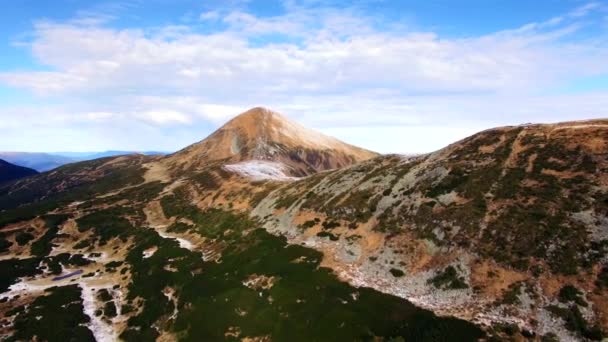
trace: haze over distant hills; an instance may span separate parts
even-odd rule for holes
[[[109,150],[111,151],[93,152],[50,152],[46,153],[38,152],[0,152],[0,158],[1,158],[13,164],[33,169],[39,172],[43,172],[51,170],[63,165],[80,161],[90,160],[99,158],[123,155],[132,154],[155,155],[162,155],[166,152],[150,151],[141,152],[137,151],[119,151]]]
[[[44,172],[75,161],[74,159],[68,158],[63,156],[46,153],[26,152],[0,152],[0,158],[1,158],[13,164],[34,169],[40,172]]]
[[[107,150],[109,151],[93,152],[89,151],[85,152],[53,152],[49,154],[55,155],[62,156],[73,159],[79,161],[86,160],[90,160],[100,158],[115,156],[132,154],[155,155],[164,155],[170,152],[152,151],[136,151],[114,150]]]

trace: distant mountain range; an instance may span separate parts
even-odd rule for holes
[[[162,155],[166,154],[165,152],[151,151],[138,152],[134,151],[113,151],[91,152],[52,152],[48,153],[30,152],[0,152],[0,158],[1,158],[13,164],[33,169],[39,172],[43,172],[51,170],[63,165],[80,161],[91,160],[106,157],[131,154],[156,155]]]
[[[123,155],[133,154],[154,155],[164,155],[169,152],[151,151],[132,151],[112,150],[107,151],[97,152],[54,152],[50,155],[56,155],[65,157],[73,159],[77,161],[82,161],[114,156]]]
[[[12,164],[1,159],[0,160],[0,183],[18,179],[29,176],[34,175],[39,173],[36,170]]]

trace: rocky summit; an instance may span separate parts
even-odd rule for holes
[[[302,126],[289,120],[284,116],[267,108],[257,107],[238,115],[201,142],[192,145],[174,154],[164,161],[172,168],[180,171],[192,169],[200,169],[210,162],[221,162],[225,164],[244,162],[277,162],[281,164],[267,164],[277,166],[289,176],[306,176],[321,171],[344,167],[377,156],[376,153],[344,143],[338,140]]]
[[[486,130],[430,154],[414,156],[380,155],[303,127],[280,114],[264,108],[253,108],[228,122],[204,140],[168,156],[128,155],[70,164],[42,174],[0,184],[0,333],[8,340],[170,341],[175,340],[311,341],[392,340],[421,341],[528,340],[602,340],[608,331],[608,120],[510,126]]]

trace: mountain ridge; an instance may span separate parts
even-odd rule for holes
[[[608,275],[605,265],[608,254],[608,163],[608,120],[589,121],[500,127],[483,131],[432,153],[411,158],[381,156],[353,166],[295,182],[273,191],[254,207],[253,214],[263,220],[266,230],[289,237],[294,242],[318,247],[327,256],[328,264],[349,281],[398,295],[437,312],[482,321],[498,319],[516,324],[531,331],[542,331],[553,325],[550,312],[576,316],[583,312],[605,328],[608,323],[602,279]],[[555,306],[562,291],[581,291],[593,305],[593,313],[581,305],[558,311]],[[594,335],[598,331],[590,327],[568,328],[559,335],[565,339],[579,339],[582,335]]]
[[[213,269],[241,251],[266,245],[264,241],[276,235],[291,248],[319,251],[318,265],[352,286],[354,292],[336,299],[340,308],[366,288],[404,299],[437,314],[472,321],[490,337],[524,340],[531,336],[569,340],[601,340],[608,328],[608,120],[598,120],[499,127],[480,132],[431,153],[417,156],[378,155],[331,170],[294,164],[282,175],[260,179],[233,167],[259,161],[285,167],[289,150],[324,149],[320,144],[303,147],[307,143],[275,128],[283,119],[259,110],[243,124],[236,120],[210,141],[231,144],[201,156],[200,148],[214,146],[207,141],[165,157],[125,156],[75,164],[0,187],[5,205],[0,222],[12,242],[15,229],[37,226],[39,237],[45,230],[39,219],[57,213],[68,218],[55,242],[57,252],[84,253],[73,246],[88,246],[85,252],[102,251],[112,260],[122,260],[132,268],[142,267],[141,255],[170,255],[165,244],[171,241],[194,254],[188,257],[210,263],[204,269]],[[294,288],[284,287],[289,271],[304,261],[289,260],[284,272],[259,269],[259,256],[288,249],[282,246],[237,257],[238,265],[246,263],[248,272],[228,288],[245,296],[238,284],[247,284],[264,293],[276,286],[287,293]],[[124,274],[131,283],[119,282],[120,291],[138,291],[144,303],[163,301],[169,292],[180,312],[195,304],[170,277],[146,284],[148,270]],[[140,323],[143,316],[167,328],[161,333],[190,333],[188,329],[170,322],[171,306],[159,313],[144,305],[137,312],[126,314],[136,327],[113,327],[130,336],[151,332]],[[268,149],[256,149],[256,119],[263,136],[278,140],[290,138],[275,155],[267,155]],[[244,271],[237,266],[230,273],[225,270],[193,287],[201,290],[209,282]],[[161,272],[181,272],[169,261],[152,257]],[[196,278],[198,263],[193,261],[184,265],[184,279]],[[31,243],[10,246],[10,253],[26,255]],[[234,135],[253,145],[243,144],[231,150]],[[106,270],[95,277],[113,282],[114,276]],[[252,336],[252,328],[240,322],[244,336]],[[151,293],[140,288],[155,285],[161,286]],[[296,166],[308,171],[294,177]],[[104,269],[103,264],[94,264],[90,269]],[[223,318],[235,324],[230,318],[237,308]],[[135,305],[128,301],[116,302],[121,305]],[[333,298],[320,289],[323,298]],[[298,305],[307,306],[299,296]],[[388,336],[376,330],[377,336]]]

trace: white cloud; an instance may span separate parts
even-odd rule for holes
[[[412,31],[396,24],[377,29],[380,18],[369,17],[352,9],[310,8],[287,4],[288,11],[284,15],[262,18],[241,10],[203,12],[199,18],[202,22],[217,21],[228,26],[225,30],[203,34],[188,26],[174,25],[151,29],[117,29],[102,21],[39,22],[35,24],[33,38],[28,46],[34,58],[51,71],[16,71],[0,73],[0,82],[42,95],[51,102],[59,99],[64,105],[53,114],[48,107],[42,115],[27,111],[39,121],[53,120],[67,125],[85,120],[146,131],[146,125],[178,127],[206,125],[207,131],[247,108],[258,105],[270,106],[317,128],[330,130],[355,143],[356,135],[347,133],[369,131],[366,137],[377,142],[369,146],[384,151],[416,152],[435,148],[438,142],[478,128],[501,124],[608,116],[608,105],[601,97],[607,94],[549,95],[553,89],[579,78],[608,73],[608,43],[601,35],[585,40],[571,39],[590,19],[585,17],[601,7],[596,3],[590,3],[561,16],[485,35],[462,38],[443,37],[433,32]],[[400,126],[405,131],[428,129],[414,140],[430,138],[434,126],[442,137],[413,145],[410,139],[391,147],[389,137],[395,129]],[[20,110],[4,108],[1,112],[0,129],[9,122],[17,127],[20,121],[7,117]],[[21,125],[26,128],[29,120],[22,120]],[[274,40],[264,41],[270,35]]]
[[[146,122],[159,125],[174,124],[187,124],[191,122],[191,118],[182,113],[176,111],[170,110],[153,110],[134,114],[136,117]]]
[[[226,105],[210,104],[198,104],[199,111],[198,112],[200,116],[204,118],[217,124],[220,124],[225,122],[232,117],[239,113],[245,112],[248,108],[244,107]]]
[[[88,120],[95,121],[105,121],[110,119],[117,116],[116,115],[116,114],[109,112],[90,112],[85,114],[85,116]]]
[[[575,17],[582,17],[588,15],[591,11],[596,10],[602,7],[600,3],[598,2],[590,2],[578,7],[569,13],[570,16]]]
[[[313,21],[308,14],[294,14],[264,19],[242,12],[232,12],[223,17],[224,21],[234,24],[229,31],[205,35],[187,31],[185,27],[168,27],[163,30],[149,33],[139,30],[119,30],[107,28],[45,22],[36,25],[36,36],[31,45],[32,52],[40,61],[54,68],[54,72],[7,72],[0,74],[0,79],[13,86],[24,87],[43,94],[61,94],[73,92],[110,92],[121,89],[142,93],[171,92],[199,94],[217,98],[217,93],[232,90],[256,96],[270,92],[333,92],[364,88],[374,89],[387,87],[409,92],[463,92],[512,91],[546,86],[569,79],[575,75],[608,70],[604,62],[608,57],[608,49],[599,44],[577,43],[559,40],[575,31],[579,27],[572,23],[557,26],[555,19],[549,20],[551,29],[546,31],[547,23],[525,25],[519,29],[463,39],[444,39],[433,33],[362,31],[351,32],[348,25],[337,32],[332,22],[354,22],[353,26],[363,27],[361,20],[347,13],[342,16],[331,12]],[[307,36],[302,44],[274,44],[253,46],[248,42],[252,35],[274,33],[290,34],[298,32]],[[315,30],[306,32],[307,25],[323,25]]]
[[[214,21],[220,18],[220,13],[217,11],[206,11],[208,12],[201,13],[199,17],[200,20],[205,21]]]

